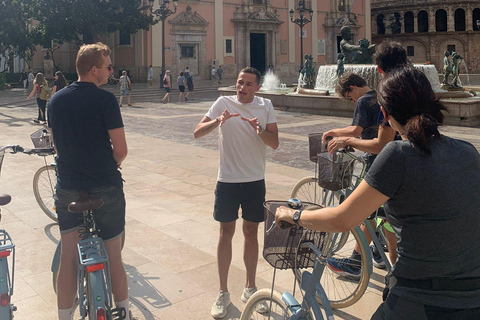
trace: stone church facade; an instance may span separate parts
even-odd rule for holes
[[[400,42],[407,50],[408,58],[415,63],[433,63],[439,73],[443,73],[443,60],[445,51],[457,52],[465,59],[460,68],[460,73],[480,73],[480,0],[389,0],[385,1],[371,0],[372,42],[378,44],[386,40],[394,40]]]
[[[246,66],[253,66],[264,72],[270,65],[280,77],[298,75],[301,58],[301,40],[303,40],[303,54],[312,55],[315,69],[321,64],[335,64],[339,50],[340,30],[342,26],[347,25],[352,29],[353,39],[356,44],[360,38],[370,38],[371,33],[370,0],[362,1],[348,0],[185,0],[179,0],[176,12],[167,18],[164,31],[161,23],[151,26],[149,30],[140,30],[137,34],[131,35],[116,32],[100,39],[112,48],[112,58],[116,77],[125,69],[135,81],[146,81],[148,66],[153,65],[155,72],[155,81],[159,81],[162,59],[161,33],[165,31],[165,68],[170,70],[175,78],[188,66],[191,73],[198,79],[209,79],[211,67],[222,65],[226,77],[235,77],[239,70]],[[76,48],[70,44],[63,44],[60,51],[55,52],[55,61],[62,71],[74,72]],[[294,20],[299,17],[298,9],[301,2],[305,10],[305,18],[311,19],[308,10],[312,10],[311,22],[305,25],[301,35],[299,26],[290,21],[290,9],[294,10]],[[33,70],[40,70],[42,64],[41,57],[35,57]],[[154,9],[159,8],[159,2],[155,0]],[[169,1],[169,6],[173,11],[173,2]]]

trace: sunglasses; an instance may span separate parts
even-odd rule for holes
[[[98,69],[103,68],[107,68],[109,72],[113,71],[113,67],[110,65],[111,66],[106,66],[98,67],[94,66]],[[93,66],[88,70],[89,72],[93,67]]]

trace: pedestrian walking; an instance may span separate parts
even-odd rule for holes
[[[187,73],[185,76],[186,78],[186,82],[188,91],[185,97],[185,99],[187,102],[189,97],[192,100],[194,100],[193,96],[194,84],[194,80],[192,75],[189,74],[191,73]]]
[[[232,257],[232,240],[235,230],[240,205],[242,209],[244,244],[244,261],[246,269],[246,286],[240,299],[245,303],[257,289],[255,283],[258,254],[258,227],[260,222],[264,221],[265,182],[266,146],[276,150],[279,144],[277,123],[273,106],[270,100],[254,95],[260,88],[260,72],[254,68],[249,67],[241,70],[237,79],[236,96],[225,96],[218,98],[194,130],[194,137],[198,138],[206,135],[218,128],[218,136],[220,163],[217,186],[215,192],[214,219],[220,223],[220,233],[217,251],[218,268],[220,283],[220,292],[211,309],[211,315],[215,318],[222,318],[226,316],[228,307],[231,302],[227,284],[229,269]],[[258,306],[264,312],[268,311],[267,304]]]
[[[34,86],[30,94],[27,98],[28,101],[35,94],[38,108],[38,116],[36,120],[33,120],[36,124],[41,122],[46,123],[46,114],[45,116],[47,102],[51,95],[51,92],[48,86],[48,84],[43,74],[39,72],[35,77],[33,82]]]
[[[119,106],[122,107],[122,101],[124,96],[128,97],[127,98],[127,102],[128,106],[132,106],[130,102],[130,98],[131,82],[129,77],[128,76],[126,70],[122,71],[122,75],[119,80],[120,88],[120,94],[121,92]]]
[[[212,67],[211,72],[211,80],[212,84],[215,84],[216,82],[216,71],[215,67]]]
[[[28,81],[28,72],[25,70],[24,70],[21,75],[19,81],[20,84],[22,84],[24,89],[27,89]]]
[[[28,77],[28,90],[31,92],[33,90],[34,86],[34,81],[35,77],[32,71],[33,70],[29,70]]]
[[[177,82],[179,89],[179,102],[182,102],[184,97],[185,87],[185,81],[184,72],[180,72],[180,74],[178,78],[177,77]]]
[[[55,74],[55,79],[54,84],[52,90],[52,96],[57,92],[67,86],[67,82],[62,72],[61,71],[57,71]]]
[[[170,99],[171,85],[170,70],[167,70],[163,78],[163,85],[165,89],[166,93],[161,101],[165,104],[170,102]]]
[[[153,88],[153,83],[154,71],[152,65],[150,65],[149,68],[147,78],[147,83],[148,81],[149,88]]]
[[[222,84],[221,83],[223,76],[223,70],[222,65],[220,65],[217,70],[216,72],[218,76],[218,84]]]

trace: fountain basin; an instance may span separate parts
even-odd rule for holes
[[[300,112],[324,115],[345,117],[352,118],[355,105],[353,102],[341,99],[335,95],[325,96],[291,93],[257,92],[257,95],[271,100],[275,109],[286,111]],[[480,126],[480,97],[473,97],[471,98],[441,98],[440,100],[449,111],[445,113],[445,124],[459,126]],[[236,91],[234,87],[222,87],[218,89],[220,95],[235,95]]]

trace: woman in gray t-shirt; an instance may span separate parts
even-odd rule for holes
[[[378,100],[385,118],[395,130],[400,133],[403,141],[390,142],[377,157],[365,179],[353,193],[338,207],[303,212],[297,222],[306,228],[330,232],[344,232],[358,225],[386,201],[385,211],[398,239],[398,259],[391,273],[386,277],[389,282],[389,291],[385,301],[374,314],[372,319],[480,319],[480,155],[474,146],[467,142],[450,138],[440,134],[437,127],[443,123],[442,105],[435,97],[429,81],[421,71],[411,67],[392,70],[378,86]],[[293,223],[293,210],[283,207],[277,210],[276,220]]]

